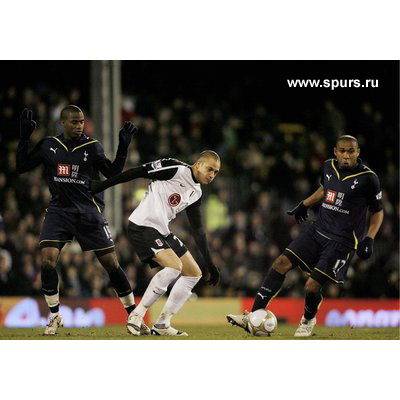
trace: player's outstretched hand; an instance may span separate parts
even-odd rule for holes
[[[36,122],[32,119],[33,115],[33,111],[26,108],[22,111],[20,118],[20,136],[21,140],[28,140],[35,129],[36,127]]]
[[[287,211],[288,216],[289,215],[294,215],[294,216],[296,220],[299,224],[307,220],[308,216],[308,206],[305,206],[302,200],[294,209]]]
[[[127,121],[125,121],[124,125],[120,131],[119,134],[119,141],[123,146],[128,147],[131,141],[133,136],[137,131],[138,130],[136,126],[131,122]]]
[[[220,274],[219,269],[213,264],[208,266],[209,277],[207,281],[206,280],[207,284],[212,285],[214,286],[218,284],[220,278]]]
[[[94,194],[96,194],[104,190],[103,183],[102,181],[98,180],[91,180],[89,183],[89,190]]]
[[[367,236],[359,243],[357,250],[357,254],[361,259],[365,260],[369,258],[370,258],[373,253],[373,249],[374,239],[371,238]]]

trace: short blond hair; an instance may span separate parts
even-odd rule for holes
[[[196,161],[200,161],[199,160],[211,158],[215,160],[216,161],[220,162],[220,158],[218,154],[215,152],[211,150],[205,150],[200,153]]]

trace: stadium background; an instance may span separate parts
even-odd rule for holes
[[[140,129],[131,145],[126,168],[163,157],[174,157],[190,163],[201,150],[210,148],[218,152],[222,159],[221,175],[205,191],[203,206],[214,261],[222,269],[220,286],[210,287],[201,282],[195,290],[197,296],[225,299],[253,296],[272,261],[304,227],[296,225],[286,212],[318,187],[320,170],[323,160],[331,157],[336,135],[343,132],[359,137],[362,159],[379,175],[383,191],[385,219],[376,240],[374,257],[367,261],[356,259],[349,271],[349,280],[342,286],[328,285],[324,291],[324,298],[399,299],[399,279],[398,222],[399,218],[398,153],[399,67],[396,61],[281,62],[277,61],[173,62],[125,61],[120,64],[120,85],[122,92],[118,113],[122,120],[131,119]],[[0,83],[0,213],[2,217],[0,228],[0,296],[40,297],[40,260],[37,246],[41,222],[49,196],[40,168],[19,177],[15,171],[15,151],[18,139],[18,118],[23,107],[32,108],[39,127],[31,138],[35,143],[44,136],[59,132],[58,120],[60,108],[70,103],[79,105],[86,114],[86,133],[102,140],[118,136],[118,129],[108,132],[96,132],[95,108],[100,106],[96,100],[94,71],[101,66],[101,62],[69,61],[2,61],[3,78]],[[63,250],[58,266],[61,297],[72,304],[79,299],[115,297],[106,274],[91,253],[82,253],[76,243]],[[128,241],[125,232],[127,217],[143,195],[147,182],[142,180],[122,185],[105,209],[122,210],[121,225],[109,218],[121,265],[125,270],[136,295],[142,295],[154,271],[139,262]],[[379,87],[354,89],[288,88],[286,79],[379,79]],[[305,277],[299,269],[289,272],[280,296],[296,299],[302,297]],[[201,261],[190,235],[184,214],[172,224],[172,230],[188,245],[197,259]],[[112,159],[115,153],[105,152]]]

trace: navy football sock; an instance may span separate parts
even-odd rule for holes
[[[132,290],[129,282],[125,274],[125,273],[121,267],[116,267],[118,268],[112,268],[110,272],[108,272],[111,283],[120,298],[126,296],[132,292]]]
[[[50,296],[54,295],[58,293],[58,284],[59,280],[57,272],[55,268],[44,268],[42,267],[41,271],[42,291],[44,295]]]
[[[44,294],[50,310],[52,313],[56,313],[59,311],[58,296],[58,284],[59,280],[57,272],[55,268],[43,268],[42,266],[41,270],[42,292]],[[55,299],[48,296],[54,296],[57,295]]]
[[[55,305],[57,306],[49,307],[49,308],[52,314],[53,312],[53,314],[59,312],[59,305]]]
[[[125,308],[128,314],[129,315],[136,307],[136,306],[134,303],[133,305],[126,307]]]
[[[253,306],[251,311],[255,311],[259,309],[265,309],[270,300],[278,293],[283,283],[285,276],[276,271],[275,269],[271,268],[268,272],[266,277],[264,281],[255,298]]]
[[[118,268],[113,268],[108,272],[110,281],[122,303],[123,303],[126,310],[128,314],[135,309],[135,305],[133,302],[133,296],[129,296],[132,292],[130,284],[125,274],[125,273],[121,267],[116,267]],[[134,304],[128,304],[132,302]]]
[[[320,291],[316,293],[306,293],[305,299],[305,303],[304,318],[305,318],[309,320],[315,317],[316,314],[318,310],[319,306],[322,301],[323,297]]]

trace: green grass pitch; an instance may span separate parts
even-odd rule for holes
[[[0,328],[0,340],[116,340],[400,340],[400,333],[398,328],[352,328],[348,327],[340,328],[333,328],[322,326],[316,326],[312,336],[307,338],[294,338],[295,325],[280,324],[277,330],[272,336],[263,338],[255,337],[245,333],[241,328],[229,326],[227,323],[226,326],[196,326],[192,325],[184,326],[176,326],[177,329],[186,331],[190,337],[169,337],[147,336],[135,337],[128,334],[126,330],[125,326],[112,326],[97,328],[93,327],[85,328],[60,328],[55,337],[47,337],[43,336],[43,332],[44,328]]]

